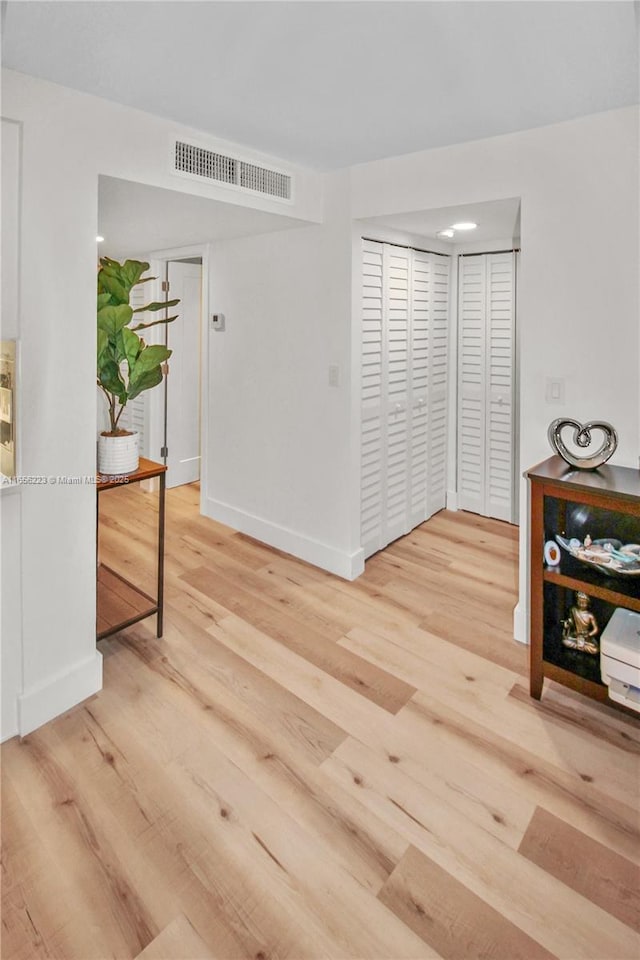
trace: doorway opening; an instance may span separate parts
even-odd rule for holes
[[[145,298],[139,302],[167,300],[162,284],[168,280],[171,285],[169,299],[180,298],[179,319],[169,325],[166,338],[172,350],[164,385],[142,393],[128,405],[121,423],[140,433],[140,455],[155,462],[167,462],[167,486],[184,485],[199,479],[201,505],[211,492],[207,487],[207,465],[212,453],[209,444],[209,411],[213,404],[211,374],[214,349],[221,348],[228,333],[213,331],[209,318],[209,273],[211,251],[216,243],[297,227],[301,223],[294,218],[190,193],[102,175],[98,178],[98,232],[103,239],[98,253],[122,261],[128,258],[149,262],[152,281],[144,284]],[[144,331],[148,343],[164,343],[165,329],[160,325]],[[98,395],[98,424],[104,423],[104,400]]]
[[[518,525],[519,447],[518,277],[520,254],[520,198],[505,199],[372,218],[354,223],[362,254],[360,347],[361,473],[361,544],[367,557],[443,509],[462,510]]]

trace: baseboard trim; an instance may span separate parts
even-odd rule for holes
[[[526,611],[523,604],[520,601],[515,607],[513,613],[513,631],[515,640],[519,642],[527,645],[529,644],[528,625],[528,619]]]
[[[18,726],[20,735],[24,736],[65,712],[82,701],[98,692],[102,687],[102,654],[96,651],[91,657],[75,665],[69,670],[56,674],[45,682],[25,691],[18,699]]]
[[[207,497],[203,503],[203,514],[208,517],[275,548],[282,550],[298,558],[347,580],[354,580],[364,572],[364,552],[362,548],[350,554],[339,550],[287,528],[242,511],[223,502]]]
[[[457,491],[447,490],[446,495],[446,509],[450,511],[458,511]]]

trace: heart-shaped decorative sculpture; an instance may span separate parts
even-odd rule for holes
[[[553,449],[568,463],[576,468],[588,470],[597,468],[609,460],[617,448],[618,438],[616,431],[609,423],[598,421],[593,421],[583,424],[568,418],[560,418],[553,421],[548,427],[548,439]],[[583,457],[573,453],[569,450],[562,438],[562,432],[566,427],[573,428],[573,441],[579,447],[585,449],[591,446],[592,440],[591,432],[595,430],[603,433],[603,442],[596,452]]]

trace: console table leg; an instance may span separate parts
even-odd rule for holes
[[[159,497],[159,502],[158,506],[159,512],[158,549],[158,575],[157,598],[158,607],[157,618],[157,637],[161,638],[163,634],[163,613],[164,591],[164,545],[165,523],[165,473],[160,474]]]

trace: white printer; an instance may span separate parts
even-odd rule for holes
[[[640,712],[640,613],[617,607],[601,636],[600,645],[600,662],[602,682],[609,686],[609,698],[629,708]]]

